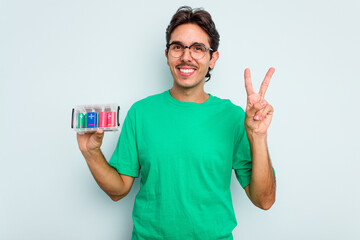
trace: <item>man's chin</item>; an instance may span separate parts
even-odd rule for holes
[[[200,85],[204,81],[197,81],[193,79],[176,79],[178,80],[174,80],[174,84],[175,84],[179,87],[181,88],[188,89],[194,88]]]
[[[196,83],[192,82],[175,82],[178,87],[180,88],[187,89],[191,89],[196,87],[200,85],[201,82]]]

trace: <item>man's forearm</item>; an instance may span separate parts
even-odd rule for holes
[[[269,156],[268,152],[266,136],[260,136],[255,135],[251,136],[248,136],[250,144],[252,157],[252,173],[251,180],[249,188],[249,196],[252,202],[257,206],[263,209],[268,209],[272,206],[275,201],[275,178],[274,173]]]
[[[100,149],[95,151],[89,152],[82,152],[85,159],[94,178],[98,184],[108,196],[114,200],[118,200],[125,196],[128,192],[125,187],[125,185],[121,177],[115,169],[110,166],[107,162]]]

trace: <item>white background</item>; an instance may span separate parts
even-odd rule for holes
[[[211,13],[220,34],[220,58],[214,70],[212,80],[206,84],[206,90],[216,96],[231,99],[234,103],[244,107],[246,100],[243,77],[245,67],[251,67],[254,88],[258,89],[267,69],[272,66],[276,69],[265,98],[276,108],[268,139],[271,157],[277,176],[277,201],[269,211],[263,211],[252,205],[233,175],[231,187],[238,224],[233,233],[235,239],[296,239],[360,239],[359,142],[359,104],[357,94],[359,90],[360,20],[360,1],[313,1],[243,1],[90,1],[0,0],[0,239],[8,240],[19,239],[100,239],[105,240],[130,239],[132,228],[131,214],[134,198],[139,188],[139,179],[136,180],[130,194],[119,202],[112,202],[95,183],[77,145],[75,132],[70,127],[71,110],[76,104],[119,103],[121,107],[121,124],[130,106],[136,101],[171,88],[172,80],[164,55],[165,43],[165,30],[172,16],[179,6],[203,7]],[[102,149],[108,160],[119,137],[118,133],[106,133]]]

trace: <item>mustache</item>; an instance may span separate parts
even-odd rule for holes
[[[192,67],[196,69],[199,68],[197,66],[190,64],[183,63],[176,65],[176,68],[179,68],[185,66]]]

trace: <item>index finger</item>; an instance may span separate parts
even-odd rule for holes
[[[246,91],[248,96],[254,93],[254,91],[252,85],[251,79],[250,70],[249,68],[246,68],[244,72],[245,85]]]
[[[272,76],[275,71],[275,70],[272,66],[268,71],[261,85],[259,93],[262,100],[263,98],[264,100],[265,93],[268,87],[270,80]]]

